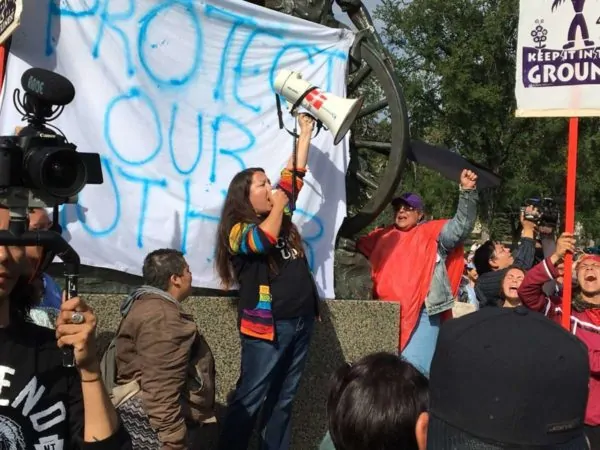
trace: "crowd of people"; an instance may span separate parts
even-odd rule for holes
[[[377,229],[358,241],[356,248],[370,260],[375,298],[400,304],[401,327],[398,351],[400,358],[430,380],[429,416],[440,420],[429,423],[427,449],[487,448],[555,448],[600,449],[600,255],[577,248],[575,235],[560,233],[552,225],[538,221],[540,212],[531,204],[521,212],[521,236],[513,251],[500,241],[489,240],[472,246],[470,252],[465,252],[463,244],[472,231],[477,213],[476,175],[463,170],[456,215],[448,221],[424,220],[425,210],[422,199],[416,193],[407,193],[393,200],[394,224]],[[574,256],[571,325],[569,331],[561,328],[564,261],[567,254]],[[396,415],[397,427],[411,431],[395,437],[396,446],[376,445],[372,448],[421,448],[417,410],[408,423]],[[370,448],[350,446],[330,406],[330,433],[323,442],[322,449]],[[560,352],[570,342],[577,344],[579,357]],[[361,382],[376,388],[376,373],[373,369]],[[552,331],[546,340],[536,324],[541,321]],[[464,330],[465,334],[473,333],[470,341],[450,330],[472,327]],[[443,339],[440,330],[446,330],[454,339]],[[414,445],[400,444],[409,434]],[[546,412],[550,406],[557,415],[551,418]],[[494,328],[494,319],[504,324],[502,328]],[[339,402],[332,394],[330,403]],[[445,413],[437,408],[444,403]]]
[[[135,289],[120,305],[121,321],[115,336],[100,361],[95,342],[96,317],[81,297],[65,298],[51,278],[43,272],[49,261],[43,247],[0,246],[0,442],[16,450],[36,448],[179,450],[203,448],[202,436],[207,427],[219,427],[219,450],[247,450],[256,429],[261,450],[289,450],[291,443],[293,403],[303,374],[313,332],[320,319],[318,292],[304,250],[300,232],[291,219],[306,174],[314,119],[302,113],[296,150],[273,185],[262,168],[249,168],[235,175],[230,183],[217,232],[216,271],[225,287],[239,287],[238,324],[241,347],[240,376],[222,417],[216,411],[215,363],[211,347],[181,303],[191,294],[192,274],[183,253],[173,249],[158,249],[149,253],[142,264],[143,285]],[[425,220],[426,208],[419,194],[406,193],[393,200],[394,223],[358,239],[356,248],[369,259],[375,298],[400,304],[400,329],[397,353],[375,353],[340,368],[332,375],[322,450],[383,450],[526,449],[571,450],[600,449],[600,365],[600,255],[579,253],[573,234],[539,229],[533,208],[523,214],[520,240],[514,251],[495,241],[483,242],[466,255],[464,245],[476,222],[478,199],[476,173],[466,169],[460,174],[457,213],[449,220]],[[560,327],[565,255],[576,254],[570,331]],[[31,209],[28,224],[31,230],[57,229],[43,209]],[[75,367],[65,367],[61,348],[73,346]],[[0,229],[8,230],[10,219],[7,209],[0,209]]]

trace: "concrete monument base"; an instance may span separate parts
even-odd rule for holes
[[[396,352],[399,332],[399,305],[376,301],[330,300],[322,302],[322,321],[316,325],[309,356],[308,365],[294,407],[292,450],[313,450],[317,448],[327,429],[326,412],[326,402],[331,374],[344,363],[354,361],[367,354],[380,351]],[[239,373],[240,354],[239,335],[236,326],[236,304],[234,298],[192,297],[184,302],[184,309],[194,316],[199,328],[211,347],[216,360],[217,378],[217,398],[220,416],[224,412],[227,396],[235,386]],[[85,300],[91,305],[98,317],[98,335],[100,351],[103,352],[114,335],[120,320],[119,306],[125,295],[119,294],[84,294]],[[217,428],[208,426],[205,430],[204,450],[215,450]]]

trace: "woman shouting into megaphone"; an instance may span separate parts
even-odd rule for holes
[[[318,315],[318,293],[303,249],[301,237],[297,228],[292,222],[292,209],[289,204],[294,204],[303,185],[314,121],[310,115],[300,114],[298,118],[300,131],[297,141],[297,153],[291,157],[281,173],[281,178],[275,190],[262,168],[250,168],[237,173],[230,183],[222,212],[217,236],[216,269],[225,288],[239,283],[238,315],[241,340],[241,373],[235,390],[231,395],[220,438],[219,448],[229,450],[247,450],[257,414],[262,409],[260,428],[261,448],[287,450],[290,445],[290,422],[292,405],[304,368],[315,319]]]

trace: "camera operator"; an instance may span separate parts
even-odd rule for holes
[[[32,274],[35,278],[33,281],[39,283],[42,294],[42,299],[39,306],[43,308],[51,308],[60,309],[62,301],[61,302],[62,295],[59,287],[51,276],[39,270],[44,258],[44,248],[41,246],[30,246],[26,248],[26,255],[31,264]],[[28,209],[28,229],[31,231],[45,231],[53,229],[60,234],[60,227],[52,222],[47,211],[44,208],[38,207]],[[18,125],[15,129],[15,135],[19,136],[24,129]]]
[[[39,302],[39,293],[30,281],[30,270],[24,246],[0,246],[0,442],[10,442],[12,449],[21,450],[40,448],[90,449],[131,449],[129,437],[122,427],[102,382],[96,353],[95,336],[96,319],[90,308],[77,296],[62,303],[56,331],[38,326],[27,320],[28,311],[32,305]],[[60,347],[72,344],[77,367],[63,367]],[[7,230],[10,221],[8,208],[0,208],[0,230]]]
[[[40,294],[41,299],[39,303],[32,306],[29,312],[29,317],[35,324],[49,328],[54,329],[59,315],[62,302],[62,290],[50,275],[43,271],[49,262],[46,257],[48,256],[43,246],[27,246],[25,249],[26,256],[30,263],[30,276],[29,281]],[[53,225],[48,214],[44,208],[30,208],[28,213],[29,231],[47,231],[52,229]]]
[[[62,296],[61,289],[51,276],[46,273],[41,271],[41,266],[45,255],[44,248],[40,246],[31,246],[26,248],[26,255],[31,264],[32,270],[41,286],[42,292],[42,300],[39,306],[60,309],[62,301]],[[31,208],[28,215],[29,219],[29,231],[45,231],[53,228],[53,224],[47,212],[44,208]]]
[[[502,305],[501,290],[502,280],[510,267],[515,266],[527,271],[534,265],[536,252],[536,243],[535,239],[536,229],[536,223],[525,218],[536,215],[537,208],[529,205],[521,215],[520,220],[522,228],[520,241],[514,253],[500,242],[488,240],[477,249],[474,255],[473,262],[477,270],[478,278],[475,286],[475,290],[480,307],[493,306],[498,306]]]

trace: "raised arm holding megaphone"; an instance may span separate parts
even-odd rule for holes
[[[278,71],[274,84],[276,93],[287,101],[290,113],[294,115],[305,111],[332,133],[334,137],[334,145],[338,144],[344,137],[349,130],[362,106],[364,100],[361,96],[357,99],[345,99],[328,92],[323,91],[302,78],[299,72],[285,70]]]

